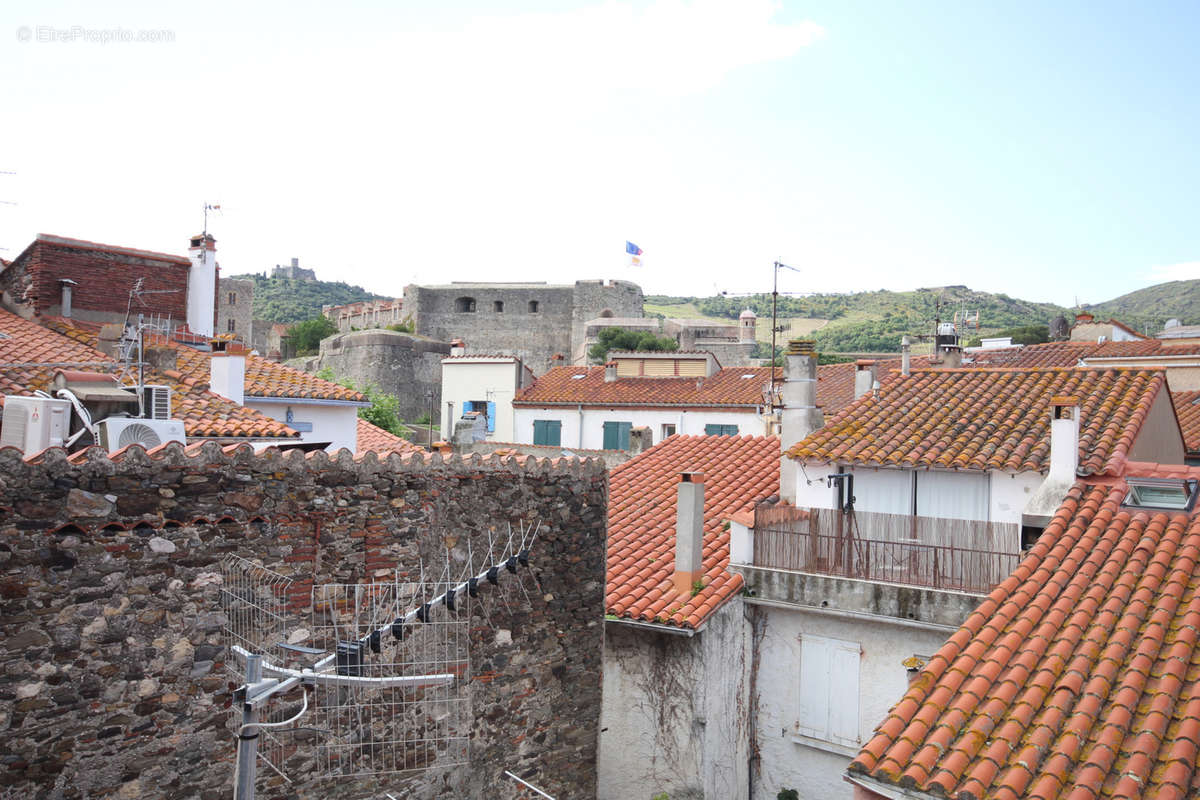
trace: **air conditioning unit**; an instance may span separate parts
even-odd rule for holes
[[[21,449],[25,455],[31,455],[50,447],[62,447],[69,430],[71,404],[68,400],[8,395],[5,399],[0,436],[0,447],[13,446]]]
[[[98,444],[110,453],[133,444],[139,444],[148,450],[170,441],[186,443],[183,421],[171,419],[162,420],[125,417],[110,417],[96,424]]]
[[[169,386],[161,385],[143,385],[142,390],[142,407],[147,418],[158,420],[170,420],[172,409],[171,402],[171,390]]]

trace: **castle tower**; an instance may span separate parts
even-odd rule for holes
[[[757,316],[751,309],[745,309],[739,316],[739,343],[752,343],[756,341],[756,330]]]

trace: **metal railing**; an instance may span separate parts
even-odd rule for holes
[[[1019,526],[1014,524],[857,512],[848,515],[831,509],[789,510],[789,520],[772,513],[758,518],[767,525],[754,527],[753,565],[850,578],[977,593],[985,593],[1011,573],[1018,563]]]

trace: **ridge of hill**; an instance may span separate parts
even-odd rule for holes
[[[1184,325],[1200,324],[1200,278],[1162,283],[1140,289],[1099,304],[1083,306],[1098,319],[1116,318],[1142,332],[1153,335],[1162,329],[1163,325],[1168,319],[1176,318]]]
[[[230,276],[239,280],[254,280],[253,319],[280,323],[294,323],[320,316],[323,305],[339,305],[366,300],[391,299],[368,291],[360,286],[339,282],[301,280],[282,277],[268,277],[258,274]]]

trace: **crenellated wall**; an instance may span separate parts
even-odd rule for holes
[[[607,484],[605,466],[594,461],[392,455],[386,459],[269,450],[256,457],[247,445],[223,449],[210,443],[185,449],[172,443],[149,454],[135,446],[111,459],[95,448],[70,458],[57,449],[25,462],[14,449],[0,450],[0,662],[0,793],[45,798],[131,797],[222,798],[230,795],[234,752],[223,616],[218,602],[222,557],[232,552],[294,579],[290,612],[305,620],[311,583],[381,581],[417,574],[419,553],[447,553],[449,540],[486,552],[490,528],[542,523],[525,583],[503,583],[474,607],[471,622],[471,764],[367,781],[318,779],[303,769],[288,775],[295,783],[260,772],[259,798],[379,797],[384,789],[403,797],[491,796],[509,769],[558,797],[593,797],[600,702]],[[300,746],[295,763],[309,764]]]

